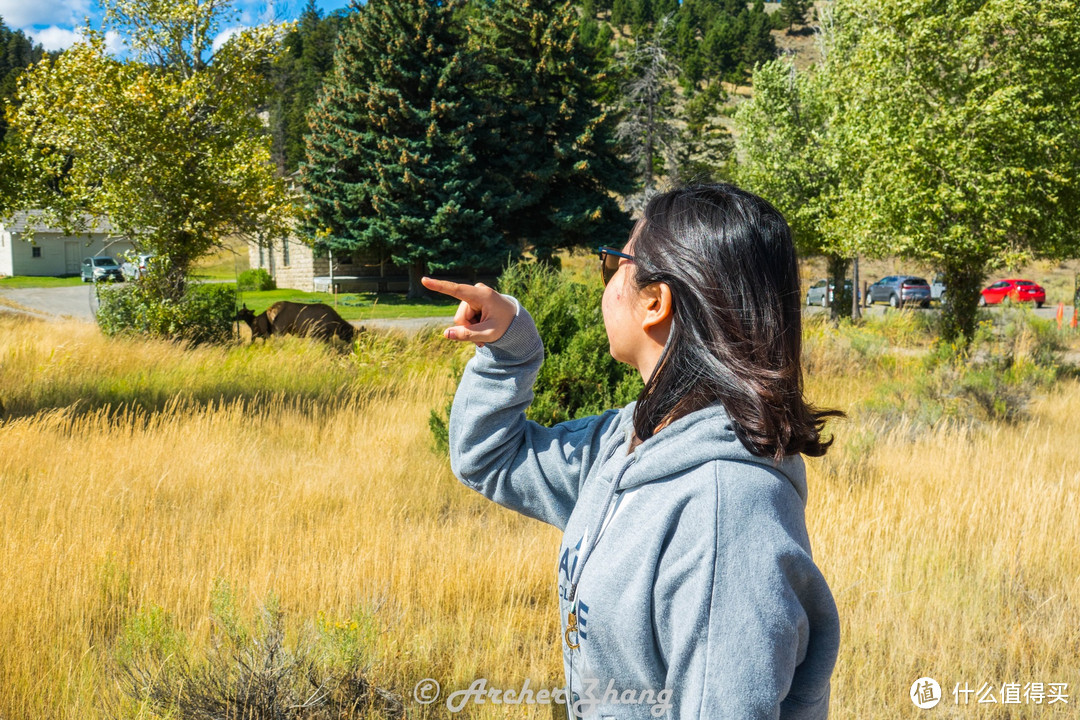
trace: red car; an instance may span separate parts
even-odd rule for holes
[[[1005,279],[997,281],[981,291],[979,305],[983,306],[1007,302],[1036,302],[1036,307],[1041,308],[1045,302],[1045,290],[1033,281],[1021,279]]]

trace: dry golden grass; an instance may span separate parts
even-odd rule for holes
[[[562,673],[554,576],[558,531],[500,509],[456,483],[445,460],[431,452],[427,417],[452,388],[447,368],[455,354],[432,339],[372,338],[355,359],[302,340],[247,347],[179,349],[167,343],[104,340],[92,326],[0,318],[0,397],[9,413],[0,434],[0,719],[155,717],[122,695],[110,668],[120,634],[130,618],[154,606],[164,609],[197,648],[209,642],[211,593],[222,580],[232,587],[245,614],[276,595],[294,633],[323,616],[335,621],[367,616],[379,631],[365,652],[373,680],[402,694],[411,712],[413,683],[428,676],[455,690],[482,676],[506,686],[559,683]],[[845,633],[834,681],[833,718],[916,717],[907,689],[921,675],[934,676],[947,690],[940,717],[1068,717],[1080,697],[1070,697],[1070,706],[955,707],[950,692],[955,683],[1069,682],[1071,696],[1080,688],[1080,525],[1074,509],[1080,484],[1075,438],[1080,437],[1080,384],[1071,379],[1034,404],[1025,423],[914,434],[904,428],[837,423],[838,444],[826,459],[811,461],[808,519],[816,557],[835,591]],[[875,383],[875,372],[846,361],[831,367],[821,357],[809,379],[812,396],[824,406],[850,407]],[[474,708],[471,717],[527,717],[526,708],[494,708]]]

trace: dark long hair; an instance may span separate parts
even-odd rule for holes
[[[821,457],[833,440],[820,437],[826,417],[844,415],[839,411],[815,409],[804,401],[801,362],[801,310],[798,265],[791,232],[780,212],[762,198],[728,184],[688,186],[653,197],[631,236],[637,289],[659,282],[667,283],[673,295],[673,316],[669,337],[658,363],[639,397],[634,416],[635,432],[643,441],[671,421],[718,402],[724,406],[743,445],[754,455],[778,459],[795,453]]]

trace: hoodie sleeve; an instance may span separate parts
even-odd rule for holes
[[[478,349],[467,365],[454,399],[449,422],[450,461],[454,473],[462,482],[500,505],[563,529],[606,431],[618,420],[616,410],[546,428],[525,418],[525,412],[533,398],[532,387],[543,360],[543,346],[531,316],[514,298],[518,311],[506,333],[497,341]]]
[[[785,718],[812,720],[827,718],[831,673],[837,657],[840,625],[830,591],[808,552],[800,498],[768,472],[750,471],[734,482],[717,481],[717,502],[686,508],[668,543],[669,552],[659,567],[654,597],[655,629],[667,670],[667,687],[679,688],[680,706],[673,717],[754,720]],[[711,524],[715,532],[702,531]]]

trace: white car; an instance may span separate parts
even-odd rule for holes
[[[134,279],[143,277],[146,273],[150,262],[155,256],[152,254],[141,254],[126,259],[122,266],[122,271],[125,278]]]

